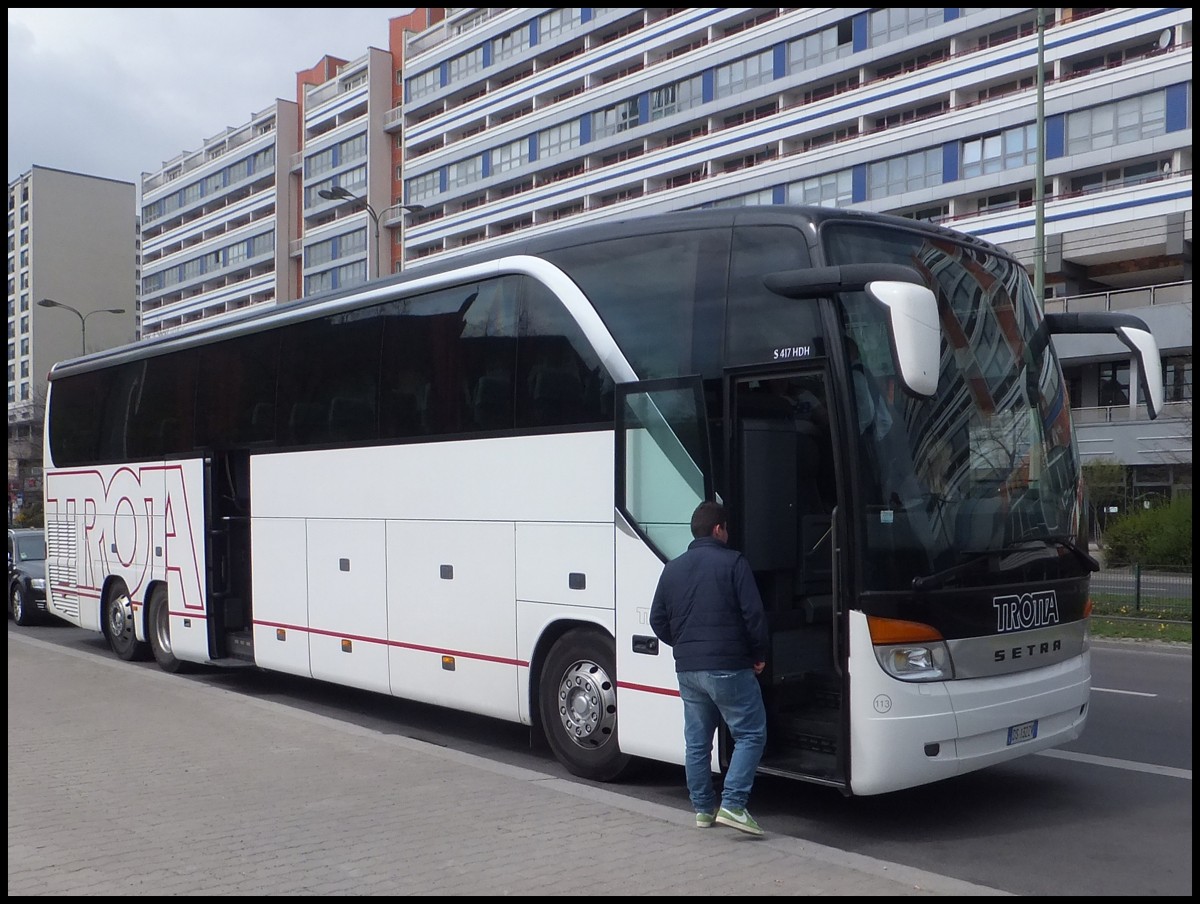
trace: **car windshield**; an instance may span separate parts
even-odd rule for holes
[[[46,549],[44,536],[39,535],[17,537],[16,544],[19,561],[42,560],[46,559]]]

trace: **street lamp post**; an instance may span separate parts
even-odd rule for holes
[[[1044,96],[1045,84],[1044,72],[1045,58],[1045,8],[1036,8],[1037,19],[1036,26],[1037,37],[1036,110],[1035,120],[1037,149],[1034,194],[1035,218],[1034,257],[1035,271],[1035,300],[1038,310],[1045,310],[1045,263],[1044,210],[1045,206],[1044,187],[1046,151],[1045,142],[1046,137]]]
[[[81,354],[86,354],[86,322],[87,318],[100,313],[123,314],[127,310],[123,308],[116,308],[98,309],[83,313],[71,306],[49,298],[43,298],[36,303],[40,306],[62,308],[72,312],[81,320]]]
[[[362,205],[372,220],[374,228],[375,261],[374,274],[377,279],[380,274],[380,263],[381,254],[379,245],[381,216],[366,199],[358,196],[341,186],[335,186],[328,189],[319,189],[317,193],[322,199],[348,201]],[[401,209],[411,211],[416,211],[424,209],[423,205],[411,205],[397,204],[384,209],[383,214],[394,209]]]
[[[399,210],[411,213],[415,213],[425,209],[425,205],[417,204],[405,204],[399,203],[391,206],[384,211],[385,216],[388,211]],[[401,269],[406,266],[405,231],[406,220],[401,216],[400,221]]]
[[[377,279],[379,275],[379,250],[380,222],[378,214],[367,200],[358,196],[341,186],[335,186],[329,189],[318,189],[318,196],[328,200],[341,200],[354,202],[362,205],[372,220],[374,228],[374,274]]]

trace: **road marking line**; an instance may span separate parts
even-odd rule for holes
[[[1153,698],[1159,696],[1155,693],[1138,692],[1116,689],[1094,687],[1090,689],[1094,692],[1099,692],[1121,694]]]
[[[1171,777],[1182,778],[1190,781],[1192,777],[1191,770],[1135,762],[1062,750],[1052,749],[1038,752],[1036,755],[1069,760],[1073,761]]]

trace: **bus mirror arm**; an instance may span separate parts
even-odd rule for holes
[[[818,267],[768,273],[763,279],[764,285],[771,291],[784,297],[800,299],[821,297],[842,292],[864,291],[870,283],[883,281],[906,282],[924,287],[925,283],[913,268],[897,264],[854,264],[840,266]]]
[[[789,298],[803,299],[830,296],[838,299],[842,293],[861,291],[886,310],[890,345],[901,382],[910,394],[920,397],[931,397],[936,393],[940,370],[940,320],[936,296],[913,268],[899,264],[851,264],[839,266],[781,271],[765,275],[763,284],[771,291]]]
[[[1116,312],[1091,312],[1087,313],[1048,313],[1044,318],[1048,333],[1052,335],[1069,334],[1112,333],[1137,357],[1139,381],[1150,418],[1155,420],[1161,412],[1164,400],[1161,360],[1157,343],[1150,329],[1142,319],[1134,315]]]

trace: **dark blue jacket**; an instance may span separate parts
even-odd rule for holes
[[[766,660],[768,636],[763,604],[749,564],[745,557],[713,537],[701,537],[692,541],[685,552],[665,566],[658,584],[650,610],[650,626],[660,640],[672,646],[677,671],[744,669]]]

